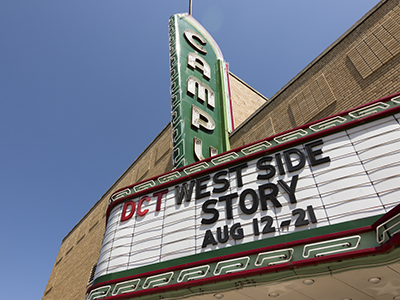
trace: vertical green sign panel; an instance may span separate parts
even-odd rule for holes
[[[173,155],[174,167],[178,168],[229,150],[229,142],[228,135],[233,127],[230,108],[227,65],[223,60],[222,54],[218,46],[208,33],[192,16],[185,14],[176,14],[171,17],[169,22],[171,89]]]

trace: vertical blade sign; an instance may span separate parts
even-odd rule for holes
[[[173,151],[172,156],[174,167],[179,168],[229,150],[229,142],[228,135],[233,127],[231,116],[227,65],[224,61],[221,51],[209,33],[191,16],[187,14],[176,14],[169,19],[170,63],[172,122],[172,129]]]

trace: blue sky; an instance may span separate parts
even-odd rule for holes
[[[0,224],[2,229],[1,266],[0,275],[6,288],[1,299],[41,299],[62,239],[167,124],[170,120],[168,46],[168,19],[173,14],[188,11],[188,0],[0,0],[0,137],[1,141],[0,170],[1,196]],[[193,0],[193,15],[214,36],[230,66],[230,70],[265,96],[270,97],[299,72],[378,2],[378,0],[337,0],[333,1],[307,0],[271,1],[264,0]]]

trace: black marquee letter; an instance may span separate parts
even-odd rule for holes
[[[261,204],[262,210],[267,210],[267,200],[271,200],[275,207],[282,207],[281,203],[280,203],[276,197],[279,192],[278,186],[272,183],[269,183],[259,186],[259,191]],[[271,190],[271,192],[267,194],[265,192],[266,188],[267,189]]]
[[[243,213],[248,215],[253,214],[257,210],[259,203],[259,199],[257,193],[252,189],[246,189],[241,193],[239,202],[239,206]],[[252,204],[251,208],[248,209],[245,204],[246,199],[245,199],[248,194],[250,194],[252,199],[251,198]]]
[[[279,172],[280,175],[284,175],[287,173],[285,173],[281,157],[281,155],[282,154],[279,153],[275,154],[275,157],[277,165]]]
[[[229,232],[228,227],[226,224],[224,227],[224,237],[222,237],[221,228],[222,227],[218,227],[217,230],[217,238],[219,243],[226,243],[229,239]]]
[[[305,160],[306,162],[305,156],[299,149],[293,148],[283,152],[284,157],[288,172],[293,172],[299,170],[305,166]],[[299,161],[297,165],[295,166],[294,167],[290,157],[291,154],[295,154],[299,157]]]
[[[297,201],[295,195],[295,190],[297,185],[298,179],[298,175],[296,175],[292,177],[290,187],[288,186],[286,182],[282,180],[278,180],[278,184],[286,191],[289,196],[290,202],[291,204],[297,203]]]
[[[204,219],[204,217],[201,221],[202,224],[211,224],[217,221],[219,217],[219,213],[217,209],[213,208],[208,208],[209,205],[215,205],[217,202],[217,200],[208,200],[204,202],[202,206],[202,209],[204,213],[209,213],[213,214],[213,217],[210,219]]]
[[[275,175],[276,171],[275,167],[269,164],[263,164],[266,162],[271,162],[273,158],[270,156],[266,156],[268,157],[264,157],[257,161],[257,168],[261,170],[265,170],[268,172],[265,174],[259,174],[257,177],[257,179],[261,179],[266,180],[271,178]]]
[[[228,170],[231,172],[235,172],[236,170],[236,178],[238,188],[243,186],[242,178],[242,174],[241,173],[242,169],[247,167],[248,166],[247,163],[244,163],[233,167]]]
[[[225,176],[226,176],[228,172],[226,171],[219,171],[221,172],[217,172],[213,177],[213,182],[217,184],[223,184],[223,186],[219,188],[215,188],[214,186],[213,193],[221,193],[226,191],[229,187],[229,183],[228,179],[224,178],[220,178],[218,177]]]
[[[197,200],[206,197],[210,196],[210,192],[203,192],[201,191],[207,188],[207,183],[203,184],[203,182],[208,180],[210,179],[210,175],[206,175],[197,179],[196,180],[195,199]]]
[[[238,195],[237,193],[233,193],[231,194],[219,197],[219,201],[222,202],[222,201],[226,201],[226,211],[227,219],[233,219],[232,206],[232,199],[238,197]]]
[[[175,186],[175,200],[177,205],[179,205],[183,202],[182,201],[184,197],[186,202],[190,202],[193,189],[195,182],[193,179],[190,183],[189,190],[186,182],[182,184],[182,186],[181,187],[177,186]]]
[[[214,245],[218,244],[217,243],[211,231],[212,230],[207,230],[205,234],[204,239],[202,244],[202,248],[204,248],[208,245],[210,244]]]
[[[323,144],[323,140],[322,139],[315,141],[307,144],[306,143],[305,148],[308,154],[310,160],[311,166],[315,166],[324,163],[329,162],[331,161],[329,156],[320,158],[316,158],[317,155],[321,155],[323,153],[322,150],[323,149],[312,150],[312,147],[318,146]]]
[[[231,227],[230,232],[230,234],[233,239],[236,240],[242,239],[244,237],[244,233],[240,223],[236,223]]]

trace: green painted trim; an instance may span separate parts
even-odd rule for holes
[[[230,149],[229,132],[228,127],[229,117],[227,113],[227,105],[228,101],[227,97],[230,95],[226,95],[225,90],[226,92],[228,88],[226,85],[226,75],[224,71],[225,71],[224,62],[220,60],[219,60],[217,61],[220,75],[220,80],[221,78],[220,84],[222,99],[222,106],[223,104],[222,113],[222,117],[224,124],[225,135],[223,136],[225,145],[226,151],[229,151]]]
[[[138,274],[138,277],[133,276],[116,281],[103,282],[89,290],[87,299],[92,300],[100,298],[111,299],[154,299],[155,295],[160,294],[164,297],[183,297],[239,289],[245,286],[253,286],[267,282],[280,282],[312,276],[328,275],[349,270],[389,264],[400,261],[400,249],[392,245],[399,245],[399,237],[393,239],[392,244],[379,244],[376,239],[376,228],[371,226],[369,231],[364,231],[354,234],[350,232],[344,236],[314,243],[305,241],[291,247],[283,245],[277,250],[269,251],[261,248],[259,253],[238,253],[238,257],[226,258],[219,261],[205,262],[193,267],[183,265],[173,269],[160,269],[159,273],[147,274]],[[333,246],[337,250],[330,254]],[[394,218],[400,219],[399,212]]]
[[[225,154],[198,162],[188,167],[183,167],[140,183],[134,184],[116,191],[110,198],[111,207],[115,201],[121,201],[137,197],[150,189],[154,190],[161,185],[165,186],[170,181],[184,181],[189,174],[192,179],[205,173],[215,171],[216,168],[220,169],[226,167],[226,162],[233,166],[237,160],[250,160],[267,153],[273,153],[302,143],[306,140],[311,140],[314,138],[326,136],[382,118],[400,112],[400,93],[375,101],[354,109],[317,121],[304,125],[289,131],[272,136],[246,146],[238,148],[226,154],[234,153],[234,155],[224,158],[225,164],[221,164],[218,159]],[[137,190],[137,186],[144,186],[144,188]],[[168,177],[171,173],[175,176]],[[277,146],[280,150],[275,150]]]
[[[260,240],[215,250],[205,252],[180,258],[158,263],[129,270],[112,273],[97,278],[93,283],[93,285],[98,283],[120,278],[126,277],[158,270],[200,261],[242,252],[250,250],[262,248],[301,240],[344,231],[354,229],[370,226],[384,215],[378,215],[354,221],[350,221],[338,224],[296,232],[280,236]]]
[[[184,298],[194,296],[198,296],[217,292],[221,293],[234,290],[240,290],[244,288],[253,287],[263,283],[272,282],[277,284],[293,280],[313,277],[313,278],[326,275],[330,275],[352,270],[382,266],[394,263],[400,262],[400,248],[396,248],[395,250],[385,254],[373,256],[373,261],[370,256],[366,257],[355,258],[351,260],[354,265],[349,266],[349,260],[337,261],[333,266],[331,263],[327,263],[314,266],[305,267],[301,269],[291,270],[286,270],[278,272],[261,274],[255,276],[245,277],[235,280],[224,282],[216,282],[212,284],[197,286],[179,290],[163,292],[162,295],[163,298]],[[133,299],[148,300],[153,300],[157,297],[156,293],[137,297],[128,298],[127,300]]]
[[[184,296],[193,292],[200,286],[199,291],[204,292],[210,287],[219,289],[234,288],[240,282],[250,280],[254,285],[262,281],[261,277],[269,281],[290,280],[291,274],[286,268],[295,269],[296,277],[327,273],[333,270],[339,272],[351,268],[361,268],[375,264],[387,264],[393,256],[388,255],[399,250],[393,250],[393,245],[398,245],[400,240],[399,235],[387,242],[386,238],[398,232],[385,227],[393,223],[391,219],[384,222],[380,219],[378,227],[370,226],[383,216],[379,215],[368,218],[296,232],[284,235],[215,250],[125,271],[104,275],[95,280],[93,287],[89,289],[89,299],[99,298],[91,292],[105,293],[104,296],[116,295],[120,294],[116,288],[133,280],[139,280],[134,290],[127,288],[131,292],[138,294],[144,300],[149,292],[152,296],[163,291],[163,296],[177,294]],[[297,144],[344,130],[400,112],[400,93],[373,102],[352,110],[305,125],[235,150],[236,156],[231,152],[213,159],[208,159],[192,166],[176,170],[145,182],[130,186],[125,194],[119,192],[116,203],[120,203],[129,198],[157,189],[158,185],[169,186],[181,181],[199,176],[236,163],[249,160],[267,153],[272,153]],[[261,254],[270,259],[273,252],[293,251],[289,261],[278,265],[275,269],[268,264],[257,266]],[[208,267],[206,272],[194,278],[193,283],[188,277],[192,276],[192,269]],[[246,265],[243,269],[232,265],[232,261],[239,261],[244,260],[239,265]],[[219,273],[220,268],[235,268],[231,273],[225,272]],[[336,251],[320,252],[326,246]],[[183,274],[190,274],[179,282],[178,278]],[[400,219],[400,213],[396,210],[394,219]],[[160,283],[145,283],[158,280]],[[168,179],[173,173],[178,175]],[[341,250],[345,242],[346,250]],[[360,259],[367,254],[367,259]],[[258,271],[261,275],[253,276]],[[207,166],[199,169],[200,165]]]

